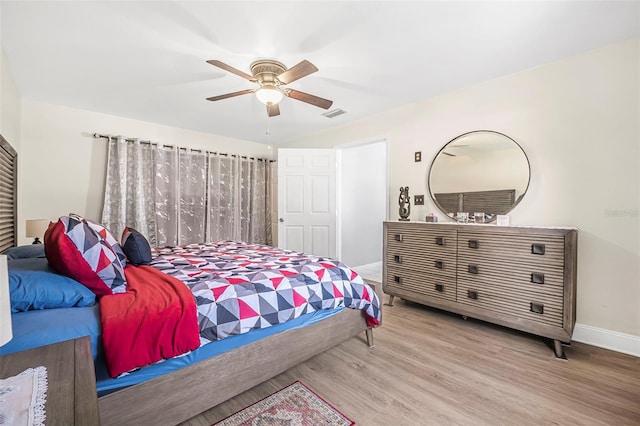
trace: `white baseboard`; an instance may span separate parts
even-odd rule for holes
[[[378,268],[382,269],[382,263],[380,260],[379,262],[375,262],[373,263],[356,266],[350,267],[350,268],[355,270],[362,269],[374,268]]]
[[[586,325],[576,323],[573,332],[572,340],[615,351],[635,356],[640,358],[640,336],[631,335]]]

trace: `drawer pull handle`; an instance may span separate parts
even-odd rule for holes
[[[394,262],[397,263],[403,263],[402,256],[400,255],[394,255]]]
[[[444,269],[444,262],[440,260],[436,260],[435,263],[435,267],[438,269]]]
[[[472,249],[477,249],[479,248],[479,244],[478,240],[469,240],[468,243],[468,247]]]
[[[403,240],[403,234],[395,234],[395,240],[399,242],[402,242]]]
[[[532,244],[531,249],[531,253],[537,255],[544,255],[545,253],[545,245],[543,244]]]
[[[468,272],[472,274],[477,274],[479,273],[478,266],[476,265],[468,265]]]
[[[544,305],[542,304],[530,302],[530,311],[534,313],[541,314],[545,313],[544,312]]]
[[[439,292],[444,292],[444,285],[440,284],[435,284],[435,290]]]
[[[437,245],[443,246],[445,243],[445,239],[442,237],[436,237],[435,240]]]
[[[403,279],[402,278],[402,277],[394,275],[393,279],[395,283],[400,284],[402,284]]]
[[[468,290],[467,294],[469,299],[477,300],[478,298],[478,292],[474,290]]]
[[[544,274],[542,273],[532,273],[531,276],[531,282],[537,284],[544,284],[545,280],[544,279]]]

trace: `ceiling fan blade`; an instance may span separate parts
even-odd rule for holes
[[[248,74],[236,68],[226,64],[218,60],[208,60],[207,63],[237,75],[249,81],[255,82],[258,80],[253,76]]]
[[[280,74],[276,77],[280,82],[280,83],[285,85],[318,71],[318,68],[307,60],[304,60],[296,65]]]
[[[240,91],[225,94],[217,96],[206,98],[207,100],[212,101],[216,101],[242,95],[252,93],[256,90],[253,89],[248,89]]]
[[[329,100],[313,95],[302,92],[292,89],[286,89],[284,92],[288,97],[311,104],[312,105],[325,109],[328,109],[333,103],[333,101]]]
[[[454,157],[457,155],[449,153],[444,151],[442,151],[443,154],[449,156]]]
[[[269,105],[266,105],[268,117],[272,117],[280,115],[280,111],[279,106],[278,104],[273,104]]]

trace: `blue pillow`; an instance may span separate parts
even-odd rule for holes
[[[8,260],[9,281],[11,308],[12,313],[33,310],[90,306],[95,305],[95,294],[85,286],[70,278],[56,273],[49,265],[46,258],[31,258],[29,259],[18,259]]]
[[[44,244],[29,244],[31,245],[26,245],[14,247],[8,249],[3,253],[7,255],[7,260],[17,259],[32,258],[45,258]]]

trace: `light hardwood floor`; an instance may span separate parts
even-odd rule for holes
[[[574,342],[564,349],[569,361],[556,359],[548,343],[537,337],[470,319],[465,321],[460,316],[397,300],[394,307],[383,306],[383,325],[374,331],[375,347],[369,350],[363,336],[355,337],[240,395],[184,423],[193,426],[207,426],[297,380],[303,382],[360,425],[640,425],[640,358],[630,356]],[[224,386],[223,382],[211,386]]]

